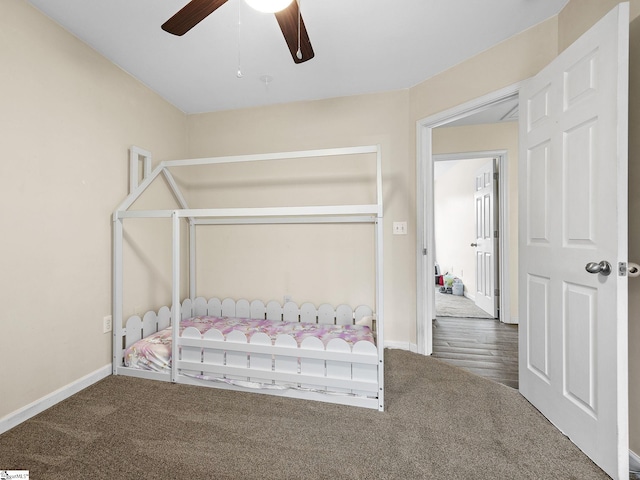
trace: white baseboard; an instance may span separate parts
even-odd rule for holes
[[[9,430],[67,398],[112,374],[112,365],[108,364],[93,372],[19,409],[1,418],[0,419],[0,434]]]
[[[629,463],[630,471],[633,472],[640,472],[640,456],[631,450],[629,450]]]
[[[417,344],[415,344],[408,342],[386,341],[385,340],[384,345],[385,348],[398,349],[410,351],[417,354]]]
[[[512,317],[508,319],[503,323],[512,324],[519,324],[519,319],[516,317]]]

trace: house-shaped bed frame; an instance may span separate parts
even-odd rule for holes
[[[383,246],[383,221],[381,151],[379,145],[304,151],[164,161],[151,171],[151,154],[136,147],[130,149],[130,193],[113,214],[113,373],[159,380],[278,395],[372,408],[382,411],[384,406]],[[375,313],[368,307],[353,309],[344,305],[334,308],[324,303],[316,310],[312,304],[298,305],[287,303],[283,306],[271,301],[265,306],[261,301],[205,299],[196,295],[196,228],[213,225],[282,224],[315,224],[368,223],[373,225],[375,241]],[[173,167],[181,167],[305,158],[322,158],[362,154],[376,161],[376,200],[375,204],[239,208],[190,208],[169,169]],[[123,254],[124,220],[137,218],[172,218],[172,304],[146,313],[142,318],[135,315],[123,323]],[[324,346],[317,338],[305,339],[300,346],[286,338],[272,342],[255,334],[248,340],[243,334],[223,336],[217,330],[211,335],[186,330],[181,335],[179,323],[171,319],[185,319],[196,315],[212,315],[275,319],[289,321],[346,324],[356,324],[369,315],[374,319],[376,343],[360,341],[350,346],[342,339],[334,339]],[[172,329],[171,361],[170,372],[154,372],[123,366],[124,349],[136,341],[170,325]],[[133,210],[129,208],[161,174],[181,208],[165,210]],[[181,251],[187,247],[189,254],[189,298],[180,301]],[[180,224],[185,221],[189,224],[189,241],[182,246]],[[223,378],[243,378],[246,382],[202,380],[215,374]],[[247,385],[260,384],[269,388],[252,388]],[[144,169],[139,180],[140,158]]]

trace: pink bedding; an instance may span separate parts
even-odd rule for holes
[[[273,321],[262,319],[247,319],[227,317],[199,316],[183,320],[180,326],[180,332],[188,327],[195,327],[202,333],[213,328],[218,329],[225,336],[232,331],[236,330],[240,331],[250,338],[253,333],[262,332],[270,336],[273,342],[278,334],[288,334],[294,337],[299,345],[304,338],[312,336],[320,339],[326,345],[332,338],[340,338],[351,344],[364,340],[375,344],[373,335],[369,327],[361,325],[329,325],[310,323]],[[124,360],[125,366],[160,372],[166,371],[170,368],[172,335],[171,326],[139,341],[127,348],[124,354]]]

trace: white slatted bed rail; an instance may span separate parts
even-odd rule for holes
[[[271,301],[266,304],[260,300],[249,301],[244,299],[236,300],[229,298],[222,300],[214,297],[208,300],[203,297],[198,297],[194,300],[186,299],[181,303],[181,318],[185,319],[195,316],[236,317],[240,318],[265,319],[276,321],[344,325],[351,325],[360,324],[369,326],[375,336],[375,315],[369,306],[362,305],[353,309],[347,305],[340,305],[335,308],[329,304],[323,304],[316,308],[314,304],[307,302],[299,306],[294,302],[288,302],[283,305],[276,301]],[[123,350],[137,341],[172,325],[171,309],[167,306],[163,306],[157,311],[148,311],[142,317],[135,315],[128,318],[124,330],[122,328]]]
[[[274,394],[298,398],[307,398],[362,407],[378,408],[378,371],[380,363],[377,346],[368,341],[360,341],[351,346],[344,339],[334,338],[325,346],[321,340],[313,337],[305,338],[299,347],[295,338],[285,334],[278,335],[274,341],[264,333],[255,333],[249,338],[240,332],[234,331],[225,336],[219,330],[211,329],[202,334],[195,327],[187,327],[178,338],[177,378],[173,378],[169,372],[154,372],[123,366],[122,357],[114,373],[124,375],[183,383],[211,386],[211,382],[218,382],[213,386]],[[259,300],[254,301],[197,297],[193,300],[185,299],[181,306],[181,317],[186,320],[192,316],[213,316],[264,319],[275,321],[344,325],[365,324],[370,325],[375,316],[370,307],[362,305],[354,309],[346,305],[332,306],[324,303],[317,308],[310,302],[299,306],[292,301],[282,305],[274,300],[265,304]],[[172,325],[171,310],[166,305],[157,312],[150,311],[141,316],[134,315],[127,320],[121,341],[124,350],[138,341]]]
[[[113,214],[113,340],[113,373],[160,380],[274,394],[384,410],[383,248],[382,159],[379,145],[318,150],[169,161],[162,162],[151,172],[150,153],[136,147],[131,148],[130,194]],[[358,307],[302,304],[252,301],[196,297],[196,228],[213,228],[217,225],[284,224],[371,223],[375,239],[375,314],[370,307]],[[244,162],[254,162],[300,158],[316,158],[369,154],[376,162],[376,203],[368,205],[344,205],[241,208],[190,208],[168,168]],[[137,218],[172,218],[172,304],[140,317],[133,316],[124,323],[123,300],[124,296],[123,257],[124,220],[133,221]],[[326,346],[317,338],[307,338],[299,346],[293,337],[281,334],[273,343],[267,335],[255,334],[248,338],[238,331],[226,336],[213,329],[202,335],[196,328],[186,328],[180,336],[179,322],[171,322],[172,318],[187,318],[197,315],[224,316],[326,324],[349,325],[368,317],[374,321],[376,344],[361,340],[352,346],[341,339],[330,340]],[[137,341],[170,325],[172,329],[172,358],[170,374],[123,367],[124,349]],[[180,205],[179,209],[161,210],[129,210],[137,199],[161,174]],[[181,260],[183,252],[189,252],[189,299],[181,302]],[[181,223],[185,220],[189,226],[189,239],[185,246],[181,241]],[[139,179],[137,167],[142,157],[144,164],[143,178]],[[225,377],[225,382],[209,381],[209,377]],[[254,384],[268,385],[268,389],[253,389]]]
[[[299,306],[294,302],[289,301],[282,305],[276,301],[271,301],[266,304],[260,300],[249,301],[244,299],[236,300],[229,298],[222,299],[214,298],[207,300],[203,297],[198,297],[193,301],[186,299],[182,302],[181,315],[183,319],[199,315],[221,316],[258,319],[265,319],[277,321],[345,325],[357,324],[369,317],[373,318],[373,313],[370,307],[363,305],[359,306],[354,309],[347,305],[340,305],[335,308],[329,304],[323,304],[316,308],[314,304],[307,302]]]

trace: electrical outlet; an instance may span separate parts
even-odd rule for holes
[[[103,317],[103,333],[108,333],[112,331],[112,317],[113,316],[110,315]]]
[[[406,235],[407,233],[407,222],[405,221],[403,222],[393,222],[393,234],[396,235]]]

